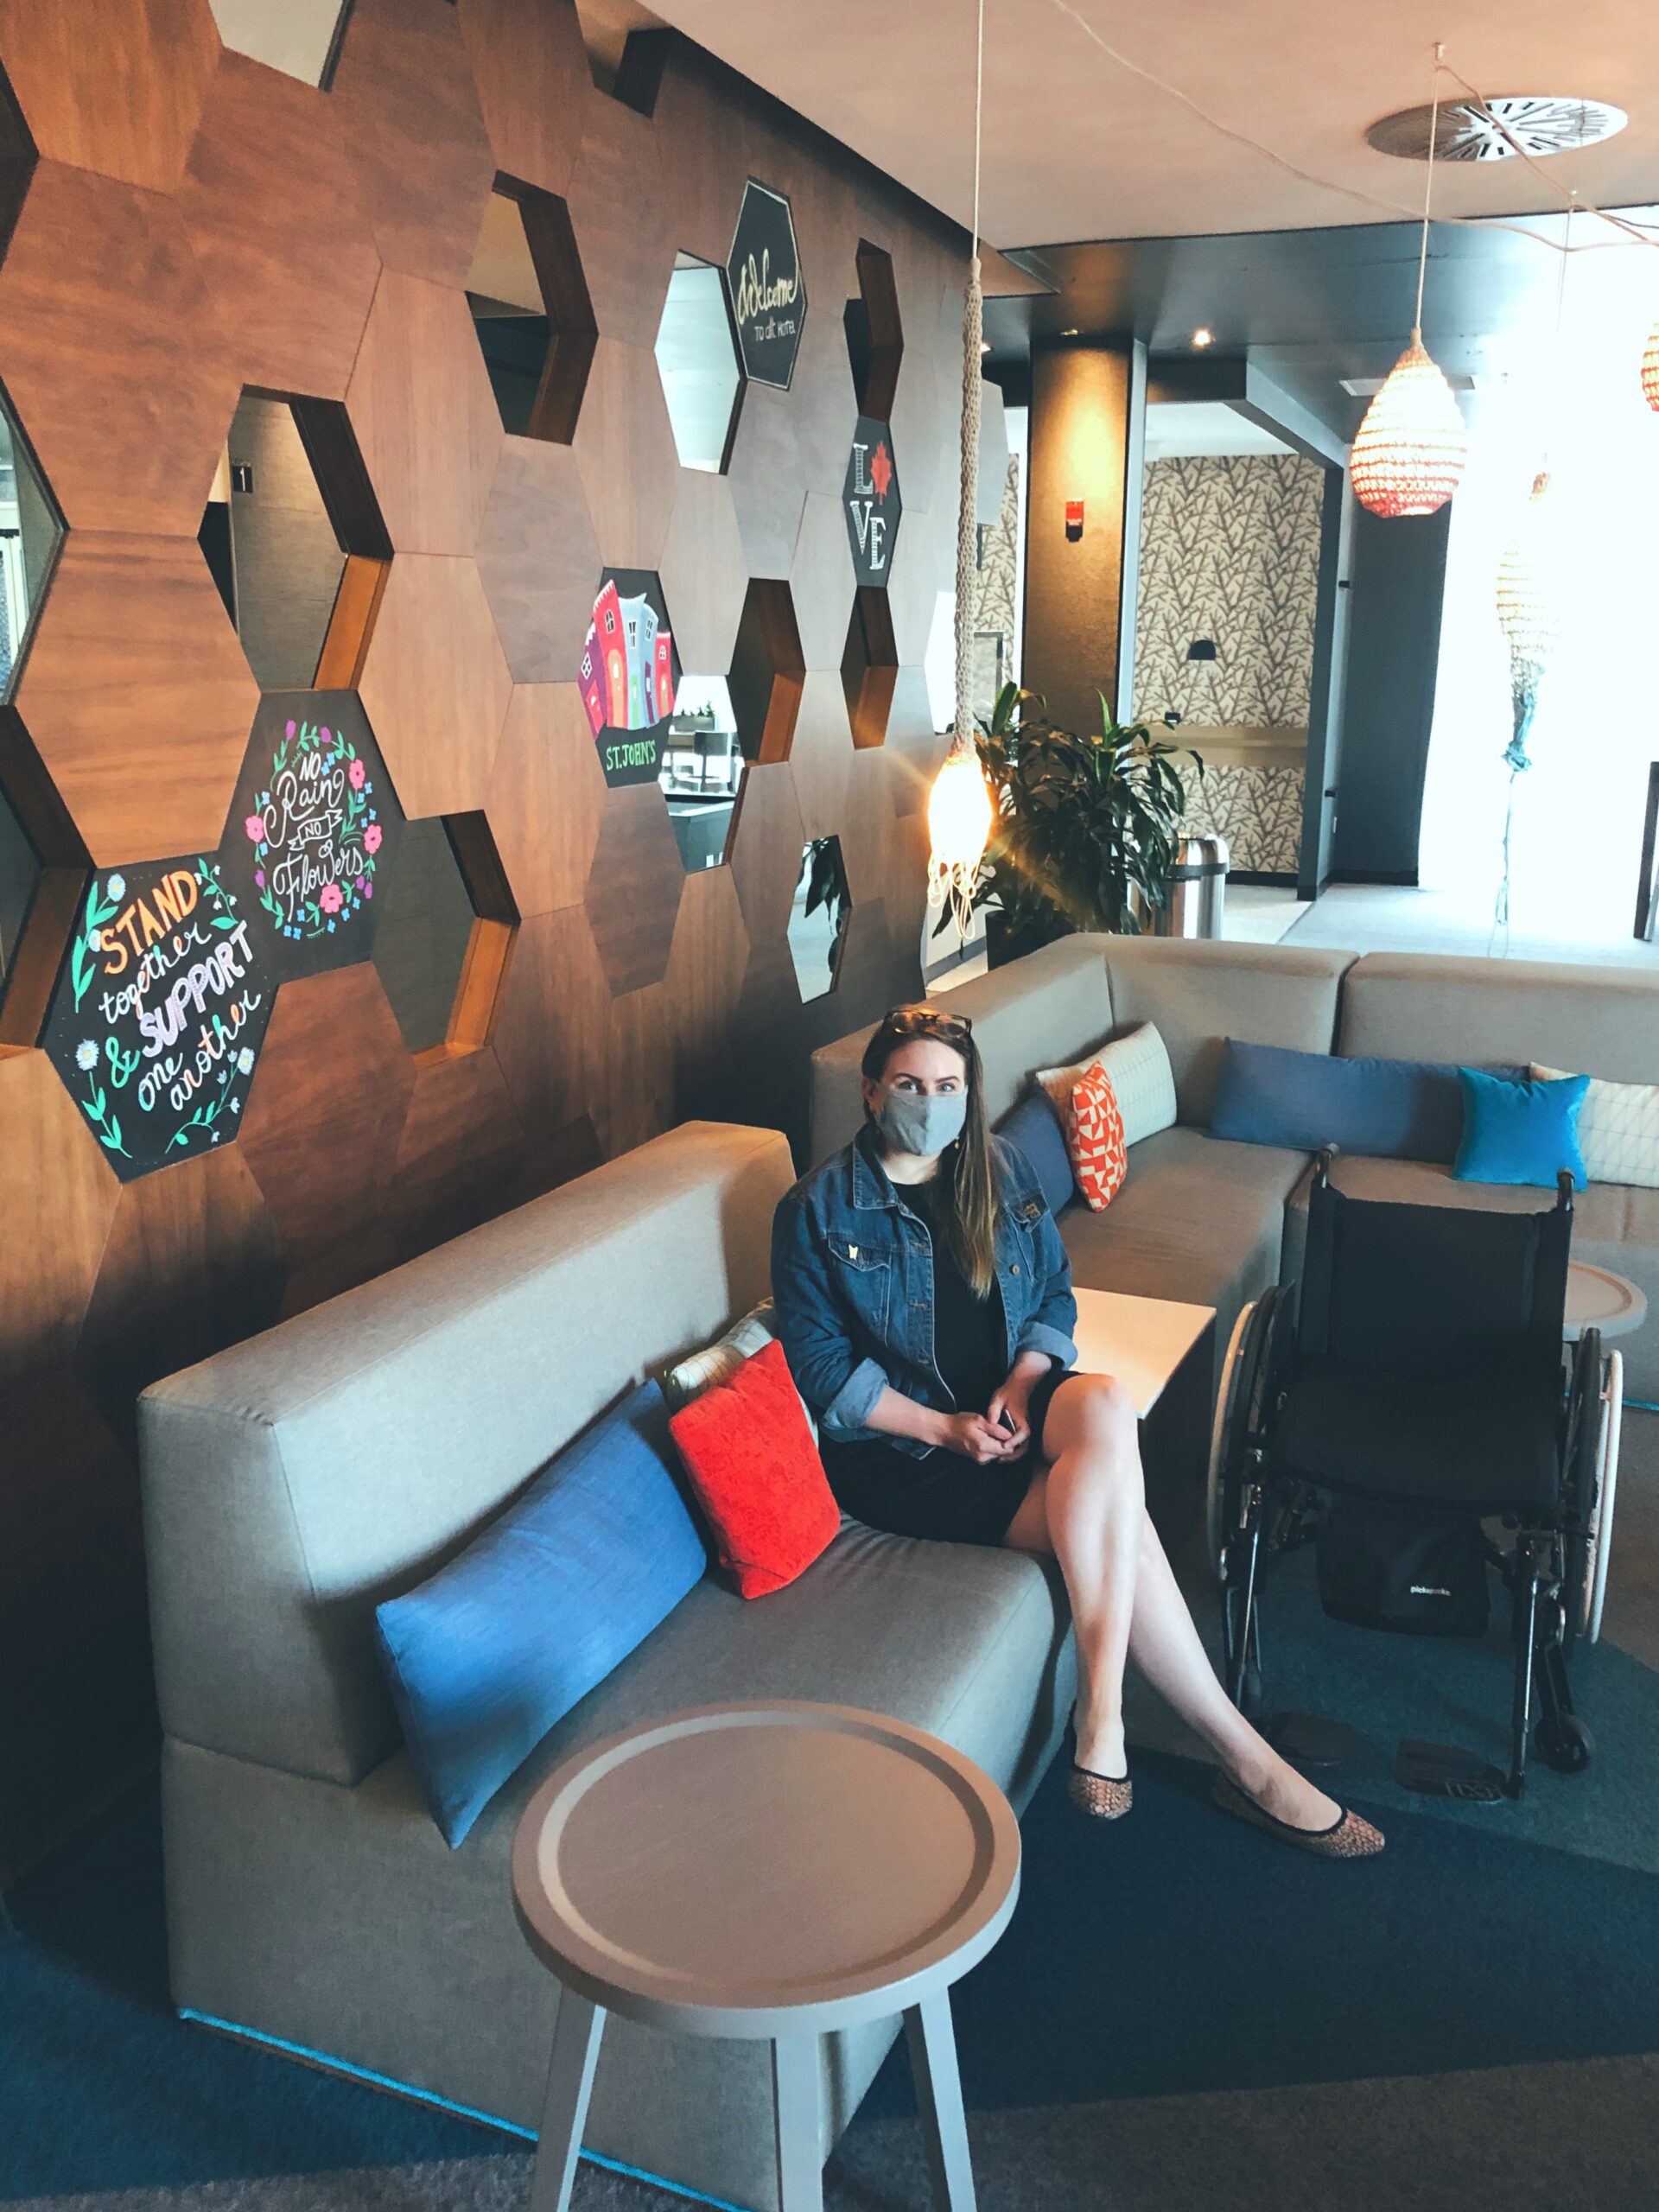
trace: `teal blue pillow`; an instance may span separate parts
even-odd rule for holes
[[[1548,1081],[1510,1081],[1464,1067],[1459,1071],[1465,1106],[1464,1132],[1452,1171],[1453,1179],[1554,1189],[1560,1169],[1570,1169],[1575,1189],[1585,1189],[1586,1178],[1577,1136],[1577,1122],[1591,1078],[1583,1075]]]
[[[660,1386],[645,1382],[559,1455],[461,1553],[416,1588],[376,1608],[377,1636],[394,1704],[432,1815],[450,1847],[458,1847],[488,1801],[563,1716],[637,1648],[704,1574],[707,1551],[680,1492],[681,1472]]]

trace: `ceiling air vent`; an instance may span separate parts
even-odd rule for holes
[[[1437,162],[1479,162],[1510,158],[1519,150],[1537,158],[1574,150],[1607,139],[1624,128],[1629,119],[1624,111],[1603,101],[1564,96],[1511,95],[1441,104],[1434,149]],[[1425,105],[1391,114],[1373,124],[1365,133],[1367,143],[1378,151],[1402,159],[1427,161],[1433,111]]]
[[[1351,397],[1370,398],[1377,394],[1386,378],[1379,375],[1339,379],[1340,388]],[[1446,381],[1453,392],[1473,392],[1478,387],[1478,380],[1472,374],[1460,373],[1447,373]]]

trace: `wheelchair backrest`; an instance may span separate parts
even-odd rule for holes
[[[1565,1205],[1544,1212],[1517,1214],[1353,1199],[1319,1178],[1311,1192],[1306,1253],[1298,1310],[1298,1356],[1327,1357],[1344,1365],[1429,1375],[1479,1370],[1546,1376],[1560,1370],[1572,1215]]]

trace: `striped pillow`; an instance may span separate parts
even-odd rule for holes
[[[778,1338],[773,1302],[769,1297],[733,1324],[719,1339],[679,1361],[662,1375],[662,1386],[671,1413],[677,1412],[710,1389],[729,1380],[744,1363]],[[817,1436],[817,1423],[810,1408],[801,1401],[815,1442]]]
[[[1166,1048],[1156,1026],[1144,1022],[1122,1037],[1096,1048],[1087,1058],[1067,1066],[1037,1071],[1035,1081],[1048,1095],[1063,1127],[1066,1125],[1073,1091],[1091,1066],[1102,1065],[1109,1077],[1122,1121],[1125,1141],[1130,1146],[1174,1124],[1177,1117],[1174,1084]]]

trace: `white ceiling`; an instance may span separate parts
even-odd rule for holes
[[[1370,150],[1363,132],[1380,115],[1427,100],[1433,41],[1446,41],[1448,62],[1487,93],[1581,94],[1613,102],[1632,117],[1624,133],[1583,154],[1557,157],[1554,174],[1609,206],[1659,199],[1659,50],[1649,0],[1162,0],[1157,8],[1128,10],[1103,0],[986,0],[986,99],[982,231],[997,245],[1312,227],[1381,220],[1419,206],[1423,170]],[[959,220],[969,218],[975,0],[654,0],[664,17]],[[1442,169],[1438,203],[1449,213],[1535,212],[1555,204],[1543,182],[1514,161]],[[1291,163],[1369,199],[1307,183],[1207,127],[1175,99],[1125,71],[1089,39],[1085,24],[1233,129],[1262,142]]]
[[[1149,404],[1146,410],[1146,457],[1147,461],[1187,456],[1225,456],[1288,453],[1293,449],[1261,425],[1244,417],[1226,402],[1166,402]]]

